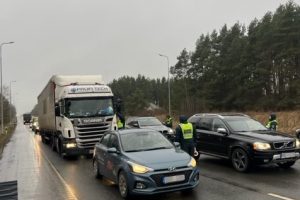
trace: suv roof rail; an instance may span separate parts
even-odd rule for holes
[[[204,115],[208,116],[206,115],[211,116],[216,116],[220,117],[229,116],[240,116],[249,117],[248,115],[241,113],[196,113],[198,114],[194,114],[194,116],[206,116]]]

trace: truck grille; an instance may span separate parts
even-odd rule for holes
[[[186,183],[188,182],[192,172],[192,170],[185,170],[187,171],[170,172],[163,173],[159,174],[154,174],[150,176],[155,182],[158,187],[162,187],[165,186],[181,184]],[[175,176],[178,175],[185,175],[185,180],[179,182],[169,183],[167,184],[163,183],[163,178],[166,177],[171,176]]]
[[[275,142],[273,143],[274,149],[290,149],[295,147],[294,141],[287,141],[285,142]]]
[[[77,124],[77,126],[74,126],[76,137],[77,144],[79,148],[83,148],[92,149],[94,146],[99,140],[103,135],[103,134],[111,129],[111,124],[112,118],[107,118],[104,122],[92,124]]]

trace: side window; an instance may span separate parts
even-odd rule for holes
[[[110,140],[108,146],[110,148],[115,147],[118,151],[119,149],[119,145],[117,136],[114,134],[112,134],[110,138]]]
[[[217,132],[217,129],[220,128],[225,128],[226,130],[226,127],[222,120],[221,120],[217,118],[213,120],[213,128],[212,128],[214,132]]]
[[[109,141],[110,135],[112,134],[107,134],[103,136],[100,142],[100,144],[105,145],[103,146],[107,146]]]
[[[197,123],[196,125],[198,129],[210,131],[212,130],[212,118],[200,118],[200,119]]]
[[[199,117],[197,116],[193,116],[189,118],[188,121],[189,122],[193,124],[194,125],[196,125],[197,121],[199,121]]]

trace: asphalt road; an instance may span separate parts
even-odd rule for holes
[[[42,143],[39,135],[36,135],[23,125],[19,124],[15,134],[8,145],[4,149],[3,156],[0,162],[0,181],[18,180],[19,199],[41,199],[46,200],[54,199],[107,200],[105,199],[114,200],[121,199],[116,186],[107,179],[98,180],[93,177],[91,159],[85,157],[81,157],[77,159],[62,159],[57,153],[52,151],[49,146]],[[284,170],[275,165],[260,167],[256,167],[250,172],[245,174],[236,172],[232,167],[229,161],[207,156],[201,156],[197,166],[200,168],[200,183],[193,193],[189,194],[183,194],[179,192],[140,198],[136,199],[175,200],[183,199],[190,200],[194,200],[198,199],[207,200],[222,200],[226,199],[231,200],[259,200],[278,199],[293,200],[300,199],[300,161],[294,165],[292,169]]]

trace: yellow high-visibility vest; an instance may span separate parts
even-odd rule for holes
[[[190,123],[186,123],[184,124],[179,124],[179,125],[181,128],[184,140],[185,139],[193,139],[193,125]]]

